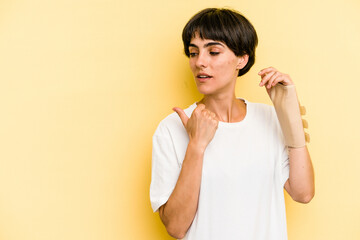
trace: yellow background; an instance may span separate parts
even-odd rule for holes
[[[172,106],[186,107],[200,98],[198,94],[182,48],[181,31],[188,19],[198,11],[206,7],[231,7],[240,11],[254,24],[259,36],[256,63],[250,72],[238,80],[237,95],[252,101],[270,103],[264,89],[258,87],[259,78],[256,73],[262,68],[273,66],[290,75],[296,84],[302,104],[306,106],[311,140],[309,147],[316,173],[316,196],[309,205],[294,203],[286,194],[289,240],[320,239],[332,240],[345,239],[360,239],[359,219],[360,215],[360,150],[359,76],[360,56],[360,3],[356,0],[333,1],[241,0],[226,1],[163,0],[143,1],[101,0],[1,0],[0,8],[0,240],[67,240],[170,239],[156,214],[152,213],[149,200],[149,191],[151,164],[151,137],[159,121],[172,112]]]

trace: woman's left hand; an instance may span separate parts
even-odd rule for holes
[[[275,85],[279,83],[286,86],[288,85],[292,85],[294,84],[291,79],[289,75],[280,72],[276,69],[272,67],[268,67],[268,68],[263,69],[257,74],[261,76],[261,81],[259,85],[260,86],[266,86],[267,92],[269,93],[271,88],[275,86]]]

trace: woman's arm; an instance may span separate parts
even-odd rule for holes
[[[289,163],[290,167],[289,178],[285,183],[284,187],[291,197],[297,202],[306,203],[310,202],[313,197],[315,192],[314,179],[314,172],[309,153],[306,144],[302,121],[299,108],[299,103],[297,99],[295,88],[289,75],[281,73],[272,67],[262,69],[259,73],[262,79],[259,85],[266,87],[268,93],[274,104],[279,120],[285,138],[285,142],[289,149]],[[275,86],[279,83],[284,86]]]
[[[173,108],[178,114],[189,136],[189,141],[187,149],[180,174],[174,189],[167,202],[159,208],[159,215],[169,234],[174,237],[180,239],[184,237],[190,226],[195,216],[197,210],[200,188],[204,153],[207,146],[212,139],[216,131],[218,125],[218,121],[215,114],[205,108],[204,104],[199,104],[192,114],[191,118],[188,118],[181,108]]]
[[[306,146],[299,148],[289,148],[289,161],[290,169],[289,178],[285,183],[284,187],[289,194],[292,198],[294,200],[298,202],[305,203],[309,203],[314,196],[315,192],[314,179],[314,172],[310,156]]]
[[[195,142],[189,142],[184,161],[183,162],[181,171],[176,185],[167,202],[159,208],[159,215],[167,230],[170,235],[175,238],[180,239],[184,237],[194,218],[197,210],[199,195],[202,172],[202,166],[203,162],[204,150],[200,149]]]

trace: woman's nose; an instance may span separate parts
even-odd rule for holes
[[[206,68],[208,64],[208,60],[207,56],[203,53],[199,53],[199,54],[196,60],[196,66],[199,68]]]

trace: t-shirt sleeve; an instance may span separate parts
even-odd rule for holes
[[[152,158],[152,173],[150,189],[150,199],[152,208],[154,212],[158,211],[159,207],[166,203],[172,192],[176,184],[181,168],[176,155],[174,145],[169,133],[165,127],[160,125],[155,133],[153,137]]]
[[[281,183],[283,187],[285,183],[289,177],[289,163],[288,150],[286,146],[284,146],[286,145],[282,146],[281,161]]]

